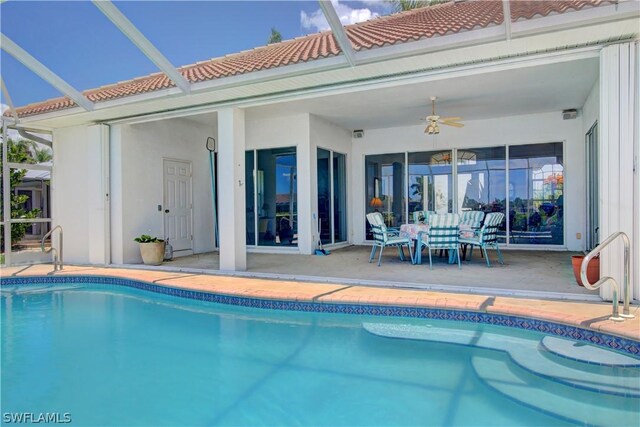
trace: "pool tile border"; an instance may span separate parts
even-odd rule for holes
[[[633,340],[587,329],[548,321],[511,315],[454,309],[386,305],[382,304],[363,304],[309,301],[278,300],[229,295],[203,291],[183,289],[165,285],[160,285],[133,279],[88,275],[70,275],[68,276],[36,276],[4,277],[0,278],[1,287],[71,283],[85,283],[128,287],[176,297],[223,304],[263,309],[342,314],[354,314],[380,316],[418,318],[467,322],[510,327],[539,332],[597,345],[640,357],[640,342]]]

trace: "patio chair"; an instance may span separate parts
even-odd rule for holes
[[[369,263],[373,260],[377,248],[380,247],[380,252],[378,262],[378,266],[380,266],[383,251],[385,247],[390,247],[394,246],[398,248],[399,256],[403,262],[405,259],[403,246],[408,246],[410,256],[413,260],[413,255],[411,245],[411,239],[407,237],[400,237],[388,231],[380,213],[375,212],[373,213],[367,214],[367,219],[370,225],[374,240],[372,251],[370,256]]]
[[[420,233],[418,237],[418,244],[416,256],[418,264],[421,260],[421,252],[423,247],[428,248],[429,256],[430,269],[433,269],[432,264],[432,257],[431,250],[436,249],[456,251],[456,255],[459,269],[461,268],[459,249],[459,214],[436,214],[429,217],[429,230],[428,234],[424,234]]]
[[[412,217],[413,223],[417,223],[421,222],[428,223],[429,217],[436,214],[434,211],[427,211],[420,210],[412,212]]]
[[[468,225],[473,229],[479,229],[485,216],[485,213],[481,211],[464,211],[460,216],[460,224],[464,224]]]
[[[459,240],[460,244],[465,245],[471,245],[469,256],[470,261],[473,250],[473,246],[477,246],[481,248],[488,267],[490,267],[490,263],[486,249],[488,247],[493,247],[497,250],[498,259],[501,264],[504,264],[502,255],[497,242],[497,235],[498,229],[504,220],[505,216],[503,213],[488,213],[485,219],[483,226],[475,232],[473,237],[460,237]]]
[[[399,236],[400,232],[398,227],[388,227],[385,222],[382,213],[376,211],[367,215],[367,219],[372,226],[374,224],[378,226],[385,226],[387,234],[391,236]]]

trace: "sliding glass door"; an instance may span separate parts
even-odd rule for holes
[[[248,151],[245,158],[246,164],[247,245],[270,246],[297,246],[297,159],[295,147]]]
[[[467,211],[482,211],[486,213],[495,212],[500,212],[506,215],[506,147],[489,147],[487,148],[457,149],[457,198],[458,214]],[[506,243],[506,221],[501,226],[498,234],[499,242]]]
[[[381,211],[388,226],[398,226],[406,221],[412,211],[425,210],[441,213],[470,211],[501,212],[506,216],[498,235],[500,242],[512,245],[564,245],[563,191],[564,185],[563,142],[520,145],[372,155],[365,156],[365,178],[366,212]],[[371,240],[372,236],[366,223],[366,239]]]
[[[563,190],[564,184],[563,151],[562,143],[550,143],[513,146],[509,147],[509,177],[510,223],[510,242],[516,244],[536,244],[559,245],[564,243],[563,210]]]
[[[366,213],[381,212],[387,226],[394,227],[406,222],[405,160],[405,153],[366,156],[365,165],[366,197],[367,202]],[[366,235],[369,240],[373,238],[367,222]]]
[[[318,225],[318,230],[320,238],[323,244],[347,242],[347,214],[346,191],[346,155],[319,148],[317,152]]]
[[[443,151],[408,153],[409,169],[409,213],[420,210],[434,211],[438,213],[447,213],[452,211],[453,201],[452,150]]]

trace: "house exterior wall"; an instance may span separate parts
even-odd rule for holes
[[[582,120],[563,120],[559,111],[545,113],[481,120],[465,121],[465,128],[450,128],[443,125],[434,147],[433,137],[424,134],[424,125],[393,128],[366,130],[363,138],[353,140],[351,162],[351,212],[353,224],[353,243],[360,244],[365,242],[365,175],[364,164],[366,155],[390,153],[426,151],[445,149],[481,147],[557,142],[564,142],[564,170],[565,176],[564,199],[565,217],[572,219],[565,222],[565,243],[567,249],[578,251],[584,248],[584,238],[577,239],[577,233],[584,235],[585,221],[584,140]]]
[[[205,126],[187,119],[171,119],[133,125],[118,125],[112,127],[111,147],[112,179],[111,193],[112,197],[111,222],[112,242],[112,261],[117,264],[141,262],[138,245],[132,240],[141,234],[148,234],[164,237],[164,214],[156,208],[163,203],[163,158],[190,161],[192,165],[193,210],[193,253],[207,252],[214,249],[214,231],[212,215],[212,195],[208,152],[205,147],[206,137],[217,136],[217,128],[215,123]]]

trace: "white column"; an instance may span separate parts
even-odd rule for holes
[[[227,271],[246,271],[246,225],[245,176],[245,110],[234,108],[226,108],[218,112],[218,197],[219,207],[218,214],[219,224],[220,270]]]
[[[637,64],[635,43],[623,43],[603,48],[600,55],[600,123],[599,128],[600,146],[600,176],[599,180],[600,190],[600,230],[599,235],[602,241],[614,232],[623,231],[632,239],[639,220],[634,215],[634,199],[637,195],[634,185],[636,171],[634,171],[634,126],[637,121],[636,99],[637,73],[635,69]],[[622,288],[623,282],[623,252],[621,242],[616,242],[603,252],[601,259],[601,276],[607,275],[615,278]],[[599,294],[606,299],[612,299],[611,287],[605,285]],[[632,296],[640,295],[639,285],[636,280],[635,291],[632,285]],[[632,267],[631,278],[635,274]]]
[[[314,253],[315,237],[317,224],[312,219],[313,211],[313,196],[316,192],[312,190],[312,174],[316,169],[316,161],[315,147],[312,147],[310,133],[310,116],[306,115],[306,119],[307,128],[304,134],[304,138],[300,140],[297,149],[297,216],[298,246],[300,253],[308,255]]]
[[[106,264],[110,263],[109,208],[109,128],[105,125],[92,125],[87,128],[87,163],[88,167],[86,176],[88,188],[87,201],[88,208],[89,244],[89,263],[94,264]]]

